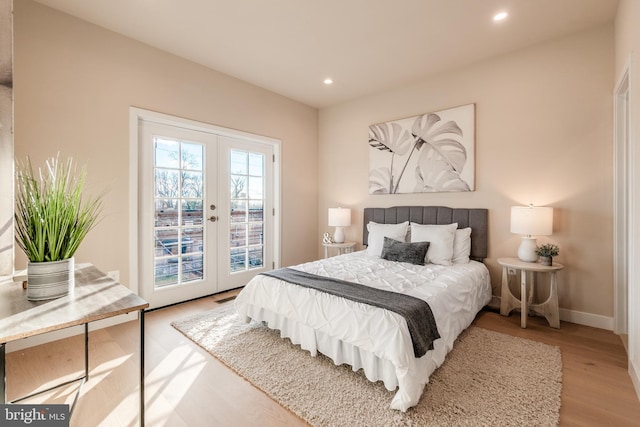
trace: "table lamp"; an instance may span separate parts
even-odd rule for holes
[[[537,243],[536,238],[531,236],[551,235],[553,227],[553,208],[549,207],[538,207],[531,205],[527,206],[513,206],[511,209],[511,219],[510,232],[523,235],[521,243],[518,252],[519,259],[526,262],[536,262],[538,257],[535,251]]]
[[[347,208],[328,208],[328,225],[335,227],[334,236],[334,243],[343,243],[345,239],[343,228],[351,225],[351,210]]]

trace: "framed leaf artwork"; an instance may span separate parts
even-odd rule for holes
[[[370,153],[369,178],[369,194],[379,194],[474,191],[475,187],[475,103],[463,106],[369,126],[369,149]]]

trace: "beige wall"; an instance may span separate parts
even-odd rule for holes
[[[15,61],[16,157],[31,155],[37,162],[60,151],[89,164],[91,186],[96,190],[108,187],[106,218],[89,236],[78,253],[78,261],[92,261],[105,270],[120,270],[123,278],[128,277],[128,106],[135,106],[281,139],[283,152],[283,265],[293,264],[320,256],[319,234],[326,230],[326,208],[339,205],[355,208],[355,224],[346,231],[349,239],[360,239],[362,207],[410,204],[489,207],[490,211],[490,255],[487,261],[495,289],[499,282],[498,257],[514,255],[520,238],[509,233],[509,206],[530,203],[556,207],[553,241],[561,245],[559,260],[568,266],[561,274],[560,303],[563,308],[607,316],[612,316],[612,208],[611,91],[614,78],[613,27],[609,26],[517,52],[450,73],[427,78],[414,85],[387,91],[320,111],[319,124],[317,110],[115,34],[33,2],[24,0],[15,5],[16,56]],[[372,196],[367,193],[368,148],[367,127],[371,124],[469,103],[476,103],[476,192]],[[17,253],[18,269],[25,258]]]
[[[13,172],[13,120],[12,87],[13,69],[12,48],[12,2],[8,0],[0,0],[0,183],[5,183],[9,185],[0,185],[0,276],[13,274],[14,241],[13,224],[13,213],[14,199],[12,182]]]
[[[510,206],[530,204],[554,206],[554,234],[547,239],[559,243],[561,250],[557,261],[568,266],[560,275],[560,307],[605,316],[612,316],[612,136],[613,26],[601,28],[537,46],[455,71],[425,79],[417,84],[380,93],[320,111],[320,199],[319,230],[326,231],[327,208],[338,206],[356,208],[352,219],[357,222],[346,230],[347,239],[361,241],[362,209],[369,206],[381,207],[413,204],[458,207],[484,207],[490,209],[489,265],[495,294],[499,290],[500,274],[496,258],[515,255],[521,238],[509,232]],[[461,105],[476,103],[476,191],[467,193],[445,193],[390,195],[369,195],[367,129],[372,124]]]
[[[318,110],[158,50],[43,6],[30,0],[22,0],[15,3],[15,154],[19,159],[29,154],[37,164],[58,151],[88,164],[90,187],[97,191],[107,188],[105,218],[89,235],[76,255],[77,262],[92,262],[105,271],[120,270],[122,282],[127,283],[129,271],[128,236],[129,208],[128,199],[129,107],[133,106],[279,139],[282,143],[282,264],[287,265],[310,260],[316,257],[318,199],[317,134]],[[26,261],[22,253],[16,255],[16,268],[24,268]]]
[[[639,62],[640,42],[640,2],[636,0],[620,0],[615,23],[615,76],[616,82],[621,76],[629,62],[630,55],[632,66],[630,76],[630,107],[631,121],[630,142],[633,147],[638,147],[640,143],[640,66]],[[640,396],[640,288],[637,281],[629,283],[629,317],[628,322],[629,342],[629,368],[638,396]],[[633,241],[632,245],[637,252],[640,242],[640,228],[636,227],[636,234],[632,237]],[[636,196],[634,200],[635,220],[637,220],[640,210],[640,199]],[[635,149],[634,163],[636,167],[640,166],[640,150]],[[637,267],[640,263],[640,254],[636,252],[635,257],[631,261],[637,272]],[[640,177],[635,169],[633,181],[637,182]]]

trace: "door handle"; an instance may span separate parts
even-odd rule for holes
[[[209,218],[207,219],[212,222],[216,222],[218,219],[218,217],[216,216],[212,216]]]

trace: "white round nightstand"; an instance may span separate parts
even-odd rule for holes
[[[329,253],[328,251],[330,248],[337,249],[339,254],[352,253],[355,247],[356,242],[352,241],[347,241],[343,243],[322,243],[324,247],[324,257],[328,259]]]
[[[521,308],[521,327],[526,329],[527,316],[529,310],[542,315],[546,318],[552,328],[560,329],[560,325],[556,273],[564,268],[563,265],[555,262],[550,266],[544,266],[537,262],[524,262],[517,258],[500,258],[496,261],[503,267],[502,276],[501,299],[501,306],[500,311],[501,315],[508,316],[513,309]],[[538,304],[531,304],[532,301],[533,289],[527,290],[527,276],[529,272],[550,273],[550,286],[549,297],[545,302]],[[508,269],[513,269],[520,270],[521,274],[521,299],[516,298],[511,292],[508,285]]]

